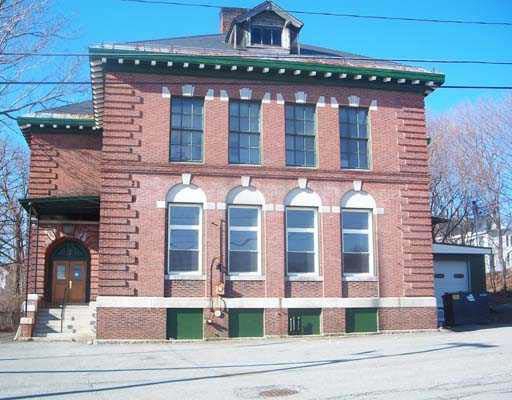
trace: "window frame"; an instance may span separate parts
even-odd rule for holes
[[[298,103],[288,102],[284,105],[285,119],[285,125],[284,123],[285,131],[285,166],[288,168],[301,168],[314,169],[318,168],[319,163],[318,138],[318,120],[317,109],[316,105],[311,104],[307,103]],[[290,164],[288,163],[287,152],[286,140],[287,136],[300,137],[304,138],[307,137],[313,138],[314,142],[314,156],[315,160],[313,165],[306,165],[306,159],[304,159],[304,165]],[[313,113],[314,135],[298,134],[288,134],[286,127],[286,122],[288,118],[286,118],[286,108],[291,106],[291,107],[297,107],[307,107],[313,109]],[[294,110],[294,124],[296,119]]]
[[[352,278],[376,278],[374,258],[374,239],[373,216],[373,210],[369,209],[346,208],[342,208],[341,211],[340,225],[341,229],[341,247],[343,271],[343,277]],[[366,234],[368,237],[368,272],[345,272],[345,266],[344,257],[345,253],[344,248],[344,233]],[[343,229],[343,216],[344,212],[366,213],[368,217],[368,229]],[[360,252],[358,253],[347,253],[350,254],[364,254]]]
[[[254,100],[238,99],[230,99],[228,109],[228,165],[239,165],[258,166],[262,166],[262,110],[261,101]],[[257,163],[247,162],[249,163],[239,162],[233,162],[230,157],[230,143],[231,135],[234,134],[240,135],[241,134],[256,134],[256,132],[252,132],[250,131],[244,132],[240,130],[236,131],[232,131],[231,124],[231,104],[236,102],[237,104],[244,103],[250,103],[257,104],[259,109],[258,114],[258,154],[259,162]],[[238,151],[240,151],[240,142],[238,142]],[[240,120],[240,109],[238,117]],[[249,157],[250,155],[250,148],[249,146]],[[250,125],[250,119],[249,121],[249,127]],[[240,153],[239,158],[240,160]]]
[[[167,237],[166,254],[167,262],[166,273],[169,277],[184,276],[196,276],[202,274],[202,259],[203,251],[202,247],[203,241],[202,234],[203,236],[203,204],[197,203],[179,203],[167,202]],[[192,230],[192,227],[196,227],[198,232],[198,262],[197,269],[193,271],[171,271],[170,258],[170,253],[171,235],[172,227],[180,227],[177,229],[188,230]],[[198,225],[171,225],[171,207],[195,207],[199,209],[198,221]]]
[[[338,134],[340,146],[340,150],[339,154],[340,160],[340,169],[344,171],[372,171],[372,153],[371,148],[372,144],[371,123],[371,111],[369,107],[362,107],[358,106],[356,107],[345,105],[340,105],[338,111],[338,120],[339,130]],[[367,110],[367,120],[366,122],[367,136],[366,140],[367,144],[367,168],[362,168],[342,167],[342,140],[352,140],[361,141],[366,139],[360,139],[347,137],[343,137],[342,133],[341,112],[343,108],[350,110]]]
[[[319,210],[317,207],[295,206],[286,206],[285,209],[285,275],[288,277],[315,277],[319,276],[319,236],[318,218]],[[313,233],[314,247],[314,272],[289,272],[288,269],[288,232],[302,232]],[[288,210],[299,210],[314,211],[314,228],[288,228]]]
[[[262,207],[258,205],[227,204],[227,265],[228,275],[237,277],[250,276],[262,276],[262,271],[261,265],[262,263],[262,245],[261,241],[262,219]],[[231,235],[231,230],[238,231],[257,231],[257,270],[253,272],[243,272],[231,271],[231,264],[230,259],[231,247],[230,243]],[[258,213],[257,220],[258,223],[256,227],[232,227],[230,223],[230,210],[234,208],[257,209]]]
[[[205,101],[203,97],[187,96],[172,96],[170,100],[170,124],[169,147],[169,163],[188,164],[200,164],[204,163],[205,157]],[[199,130],[191,128],[174,128],[172,119],[173,113],[173,108],[172,101],[178,98],[184,100],[200,100],[202,103],[202,113],[201,120],[202,118],[201,139],[201,160],[172,160],[172,134],[174,129],[181,131],[194,132],[199,132]]]
[[[267,25],[254,24],[253,26],[252,24],[249,31],[250,35],[250,46],[259,47],[272,47],[279,48],[284,46],[282,44],[283,40],[283,32],[284,28],[282,27]],[[260,29],[261,38],[263,38],[263,30],[267,29],[271,31],[274,30],[280,30],[279,39],[279,44],[265,44],[262,39],[260,43],[253,43],[253,29]],[[271,35],[271,42],[272,40],[272,33]]]

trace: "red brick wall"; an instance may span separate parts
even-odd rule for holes
[[[206,297],[205,287],[206,283],[202,280],[165,280],[165,286],[164,295],[168,297]]]
[[[50,128],[58,132],[46,133],[39,131],[32,132],[30,137],[31,161],[29,181],[29,197],[69,196],[84,195],[99,195],[100,185],[101,134],[97,133],[78,133],[74,131],[66,130],[59,131],[58,128]]]
[[[340,334],[345,332],[345,318],[346,310],[341,308],[324,308],[322,311],[322,316],[323,334]]]
[[[406,330],[429,329],[437,329],[437,309],[433,307],[431,308],[382,308],[378,310],[379,326],[379,330]]]
[[[268,203],[281,204],[288,191],[297,186],[296,179],[300,175],[309,179],[309,186],[319,194],[324,204],[338,206],[342,195],[352,188],[352,179],[363,179],[363,189],[373,196],[385,214],[375,216],[376,244],[375,255],[381,296],[431,296],[433,292],[426,159],[427,152],[422,94],[339,87],[313,86],[273,86],[269,82],[264,86],[241,81],[238,87],[207,78],[208,83],[200,84],[202,78],[194,77],[195,87],[194,95],[203,97],[208,89],[214,89],[215,99],[205,101],[205,160],[203,165],[169,163],[170,99],[162,97],[162,85],[118,85],[106,88],[104,141],[110,147],[103,155],[101,250],[107,261],[104,265],[105,284],[100,283],[100,293],[105,294],[162,296],[164,292],[165,226],[165,209],[156,209],[155,202],[164,200],[167,190],[181,181],[180,174],[187,171],[193,173],[193,182],[204,190],[210,203],[224,202],[230,189],[240,184],[240,174],[253,176],[252,185],[262,191]],[[319,168],[315,169],[284,168],[284,106],[275,102],[276,93],[281,93],[287,101],[294,101],[294,93],[299,90],[308,93],[308,102],[316,103],[320,96],[336,98],[340,105],[346,105],[348,95],[359,95],[361,106],[368,107],[372,100],[377,100],[378,109],[370,112],[372,132],[372,172],[339,171],[338,111],[329,104],[317,108]],[[323,282],[284,282],[284,241],[282,212],[264,212],[264,272],[268,279],[264,283],[266,296],[341,296],[339,214],[331,213],[320,216],[321,239],[329,236],[329,241],[320,244],[320,264],[325,270]],[[262,167],[227,166],[228,103],[218,99],[220,89],[226,90],[231,98],[238,98],[241,86],[253,88],[253,99],[261,99],[266,91],[272,93],[272,103],[262,103]],[[203,259],[203,271],[208,275],[208,266],[212,258],[220,254],[217,223],[226,218],[224,210],[206,210],[204,223],[207,239]],[[181,85],[187,83],[187,78],[174,76],[137,76],[137,80],[165,81],[172,95],[181,95]],[[229,285],[238,295],[251,296],[262,293],[259,282],[237,282]],[[121,286],[107,285],[108,270],[125,270],[126,278]],[[196,284],[169,283],[164,294],[183,293],[178,287],[195,287],[194,293],[200,294]],[[364,290],[357,286],[351,291],[361,296],[376,295],[376,284],[370,283]],[[118,73],[109,75],[108,79],[123,81],[134,80],[135,75]],[[354,285],[350,284],[345,287],[348,296]],[[125,250],[120,258],[114,256]]]
[[[223,313],[222,317],[215,317],[209,309],[204,309],[204,318],[205,322],[204,327],[204,337],[210,339],[214,339],[229,338],[229,310]]]
[[[282,336],[287,335],[288,329],[288,313],[286,309],[274,309],[268,308],[264,310],[264,324],[265,330],[264,334],[267,336]]]
[[[348,282],[343,282],[343,297],[378,297],[379,295],[378,289],[379,283],[377,282],[366,282],[362,281],[354,282],[350,281]]]
[[[97,335],[98,339],[133,339],[162,340],[166,339],[166,310],[158,308],[97,308]]]
[[[169,163],[170,99],[162,97],[162,85],[126,84],[106,87],[103,139],[103,150],[99,159],[100,140],[98,135],[54,134],[36,134],[32,136],[31,196],[101,193],[101,205],[98,279],[94,292],[101,295],[203,297],[221,280],[218,270],[210,277],[209,266],[213,258],[226,253],[220,246],[219,226],[226,217],[225,210],[205,210],[203,224],[202,280],[186,281],[165,281],[165,209],[156,207],[156,202],[165,200],[167,191],[181,180],[181,172],[192,173],[192,181],[204,191],[210,203],[224,203],[229,190],[240,185],[240,175],[251,175],[252,185],[261,191],[269,204],[282,204],[287,193],[297,186],[297,177],[306,177],[310,188],[319,194],[325,206],[339,206],[342,196],[351,189],[353,179],[363,180],[363,189],[373,196],[384,214],[374,215],[375,237],[375,261],[379,282],[342,282],[342,262],[340,240],[340,215],[332,212],[319,214],[319,257],[322,280],[317,282],[285,282],[284,212],[265,210],[262,214],[262,271],[265,281],[228,281],[227,295],[249,297],[302,297],[433,296],[430,218],[428,206],[427,154],[423,98],[421,94],[319,85],[273,85],[269,82],[238,81],[238,85],[226,85],[222,79],[194,77],[195,96],[204,97],[208,89],[214,89],[215,99],[205,101],[205,152],[203,165]],[[219,89],[227,91],[230,98],[238,98],[242,86],[253,89],[253,99],[261,100],[265,92],[271,93],[272,101],[261,105],[262,167],[227,166],[228,103],[219,99]],[[276,94],[281,93],[286,101],[294,102],[295,91],[306,91],[308,103],[315,104],[322,95],[328,103],[324,107],[317,107],[318,168],[311,169],[285,168],[284,105],[276,102]],[[359,96],[361,107],[369,107],[371,100],[377,100],[378,110],[370,110],[372,171],[342,171],[339,167],[338,109],[330,106],[330,98],[335,97],[340,105],[347,105],[349,95]],[[190,78],[174,76],[109,73],[107,79],[120,81],[164,81],[173,96],[181,94],[181,88]],[[265,319],[269,332],[282,332],[283,321],[276,310],[266,310]],[[141,317],[142,309],[127,313],[140,334],[149,321]],[[334,326],[324,320],[324,331],[335,331],[342,314],[329,310]],[[387,309],[381,313],[385,325],[394,326],[393,317],[398,311]],[[417,315],[427,319],[426,325],[430,325],[433,310],[428,309]],[[102,331],[108,337],[107,329],[115,329],[115,321],[104,321]],[[106,318],[117,318],[117,314],[113,310],[100,313]],[[97,170],[101,164],[101,180]]]

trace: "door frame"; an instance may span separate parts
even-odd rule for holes
[[[89,250],[85,244],[79,240],[72,238],[64,238],[64,239],[56,241],[48,248],[45,260],[45,289],[44,294],[46,304],[53,304],[53,277],[54,273],[53,269],[54,261],[84,261],[86,269],[85,278],[86,279],[85,286],[85,303],[90,303],[91,264],[90,259],[91,259]],[[61,249],[67,245],[71,245],[80,250],[81,255],[78,257],[72,257],[58,256],[57,254]]]

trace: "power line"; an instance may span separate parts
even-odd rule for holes
[[[379,62],[399,62],[422,63],[457,64],[469,64],[492,65],[512,65],[512,61],[477,60],[436,59],[422,59],[400,58],[373,58],[357,56],[322,56],[321,59],[356,61]],[[0,56],[31,57],[88,57],[95,56],[94,54],[75,52],[45,52],[41,53],[35,52],[3,52]],[[143,55],[140,53],[131,53],[127,52],[119,53],[109,53],[107,52],[96,55],[104,57],[137,57]],[[174,55],[182,55],[178,53],[145,52],[145,57],[150,55],[159,56],[171,54]],[[293,60],[295,55],[282,56],[278,55],[271,55],[272,59],[282,59]],[[304,62],[305,55],[299,60]],[[315,56],[310,59],[319,58]]]
[[[317,11],[295,10],[290,9],[285,11],[291,13],[298,14],[324,16],[352,18],[366,19],[411,22],[434,23],[457,24],[484,25],[499,26],[512,26],[512,22],[506,21],[494,21],[472,20],[459,20],[432,18],[395,17],[391,16],[370,15],[332,12],[324,11]],[[120,1],[148,4],[155,4],[175,6],[202,7],[202,8],[219,9],[231,6],[225,5],[215,5],[200,3],[195,3],[160,0],[122,0]]]
[[[0,81],[0,85],[90,85],[91,81]],[[442,85],[444,86],[435,87],[435,89],[486,89],[499,90],[512,90],[512,86],[488,85]],[[131,84],[136,85],[166,85],[173,84],[173,82],[159,81],[117,81],[113,82],[105,82],[105,86],[114,86]],[[239,82],[207,81],[187,81],[187,83],[194,84],[220,84],[226,86],[240,86]],[[280,86],[293,85],[297,83],[274,82],[271,84]],[[253,82],[251,86],[268,86],[268,82]]]

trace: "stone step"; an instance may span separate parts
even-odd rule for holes
[[[34,331],[34,338],[45,340],[84,340],[88,341],[94,339],[96,330],[96,312],[95,308],[88,305],[71,305],[65,306],[63,318],[61,322],[62,308],[55,308],[41,309],[37,315],[36,324]]]

